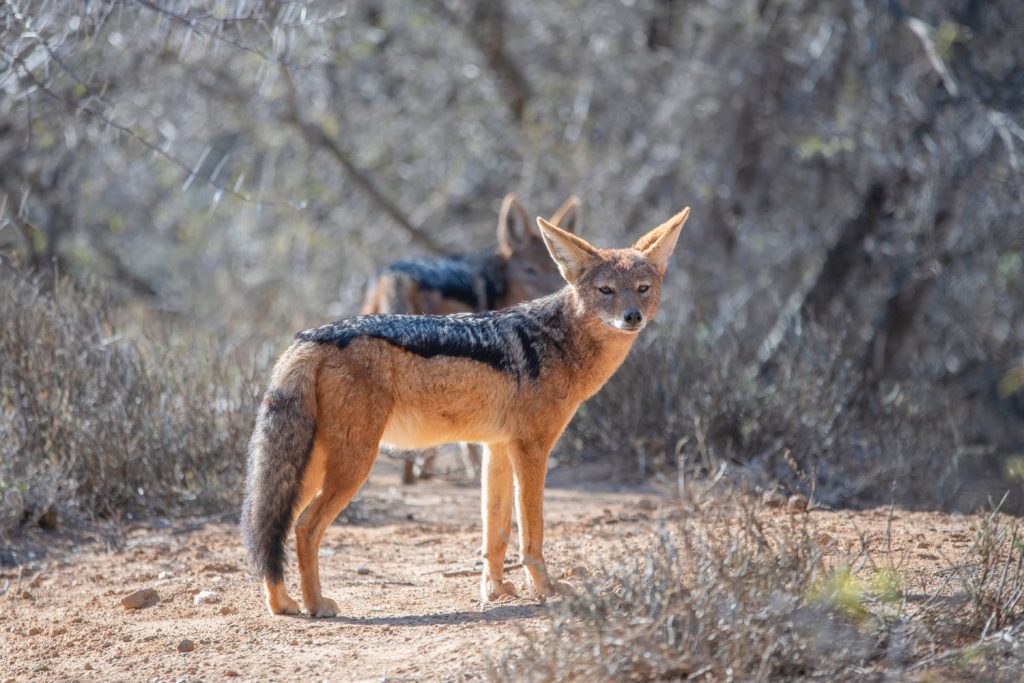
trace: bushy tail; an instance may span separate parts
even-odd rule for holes
[[[241,530],[250,561],[258,575],[275,583],[284,579],[285,546],[305,469],[312,451],[315,428],[315,374],[317,369],[307,349],[297,344],[285,353],[275,367],[271,384],[265,394],[248,448],[246,486],[241,518]]]

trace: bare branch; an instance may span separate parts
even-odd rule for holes
[[[351,180],[362,190],[382,209],[416,242],[435,254],[444,254],[448,251],[420,227],[413,225],[404,213],[349,156],[336,140],[319,124],[305,119],[299,106],[297,90],[288,68],[282,64],[281,71],[287,92],[288,121],[301,131],[310,146],[326,149],[342,167]]]
[[[877,181],[868,189],[863,198],[860,211],[842,226],[837,240],[827,252],[815,277],[803,291],[798,291],[792,296],[763,342],[758,354],[761,362],[760,375],[764,378],[771,378],[774,357],[792,329],[802,323],[822,319],[829,305],[845,283],[860,248],[868,237],[878,229],[882,219],[886,198],[898,193],[896,189],[907,181],[904,173],[898,179],[889,181]]]
[[[93,247],[110,265],[116,279],[125,284],[135,293],[148,297],[157,297],[159,293],[155,286],[131,269],[110,245],[94,237],[90,242]]]
[[[488,66],[498,77],[508,96],[508,106],[515,120],[521,123],[527,105],[533,91],[521,69],[508,53],[505,38],[505,18],[504,5],[501,0],[484,0],[478,5],[474,16],[469,23],[462,21],[456,13],[446,6],[443,0],[431,0],[430,4],[438,14],[455,27],[459,28],[461,32],[481,54],[487,62]]]
[[[205,29],[198,22],[205,17],[193,17],[181,14],[160,6],[150,0],[132,0],[137,4],[169,18],[202,35],[206,35],[218,41],[249,53],[253,54],[270,63],[279,63],[281,60],[260,50],[233,40],[217,32]]]
[[[293,210],[301,211],[306,207],[302,204],[297,204],[284,200],[268,200],[254,199],[247,193],[243,193],[232,187],[219,183],[208,175],[199,173],[189,164],[168,152],[162,147],[142,136],[103,113],[95,110],[83,104],[72,102],[55,92],[37,78],[21,57],[14,55],[12,59],[26,77],[43,93],[73,110],[99,120],[141,144],[152,152],[164,158],[190,175],[197,177],[218,191],[248,203],[266,206],[285,206]]]

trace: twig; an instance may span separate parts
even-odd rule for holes
[[[235,513],[230,511],[206,516],[191,520],[190,522],[182,526],[170,529],[171,535],[179,535],[202,529],[208,524],[222,522],[232,517]]]
[[[199,178],[218,191],[229,195],[248,203],[265,206],[285,206],[298,211],[306,207],[284,200],[265,200],[253,199],[249,194],[240,192],[236,189],[217,182],[209,176],[197,173],[193,167],[166,151],[160,146],[100,112],[83,105],[71,102],[55,92],[37,78],[26,63],[17,56],[13,56],[14,63],[18,65],[29,80],[42,92],[73,110],[99,120],[139,143],[152,152],[160,156],[189,174]]]
[[[437,573],[441,573],[444,578],[450,578],[472,576],[479,575],[483,570],[482,566],[472,568],[461,568],[446,570],[435,570],[424,573],[426,574]],[[513,563],[504,565],[504,571],[509,571],[522,568],[523,563]]]
[[[894,517],[895,503],[895,491],[896,481],[892,480],[890,490],[890,503],[887,516],[884,537],[887,555],[891,564],[892,541],[892,525]]]
[[[375,183],[348,155],[339,144],[320,124],[307,120],[302,116],[298,101],[298,93],[289,69],[282,62],[281,73],[287,92],[287,119],[300,130],[310,145],[326,149],[343,168],[353,182],[362,190],[379,206],[407,233],[418,243],[436,254],[446,254],[447,250],[438,243],[418,226],[414,226],[397,205],[380,190]]]
[[[910,670],[916,670],[936,663],[949,658],[961,655],[968,648],[973,648],[982,647],[988,644],[1001,640],[1006,640],[1013,643],[1012,637],[1017,629],[1017,626],[1011,626],[1007,628],[978,639],[975,643],[967,646],[948,649],[914,663],[910,666]]]
[[[949,66],[940,54],[935,42],[935,28],[919,18],[909,15],[900,7],[900,14],[906,17],[905,22],[909,29],[920,41],[932,70],[938,75],[943,87],[953,99],[961,98],[961,89]],[[1014,171],[1019,171],[1020,167],[1014,138],[1024,141],[1024,130],[1007,114],[991,107],[980,97],[974,95],[969,86],[962,89],[968,94],[964,97],[982,110],[986,119],[1007,149],[1010,164]]]
[[[367,580],[352,582],[352,585],[387,585],[410,586],[417,586],[418,584],[414,582],[402,580],[376,579]]]
[[[201,35],[206,35],[216,40],[257,56],[270,63],[277,63],[279,59],[256,48],[242,44],[217,32],[204,29],[198,22],[207,17],[191,17],[157,5],[149,0],[133,0],[138,4],[154,12],[172,19]]]
[[[933,38],[934,29],[923,21],[915,17],[908,17],[906,23],[911,32],[918,38],[933,69],[939,76],[943,86],[951,96],[955,98],[959,96],[959,88],[953,76],[939,54]]]
[[[491,70],[498,76],[500,83],[506,91],[509,109],[515,121],[519,122],[523,120],[526,107],[532,96],[532,89],[519,65],[509,55],[505,38],[505,15],[503,3],[498,0],[486,0],[478,4],[476,10],[468,22],[462,21],[460,15],[448,7],[443,0],[432,0],[430,4],[436,13],[460,31],[484,58]]]

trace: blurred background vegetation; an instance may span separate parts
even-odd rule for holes
[[[678,483],[727,474],[838,506],[886,502],[943,509],[973,509],[1008,492],[1005,510],[1024,510],[1024,237],[1021,186],[1024,151],[1024,6],[1014,0],[938,0],[826,3],[807,0],[429,1],[276,2],[253,0],[1,0],[0,5],[0,488],[4,529],[45,517],[46,510],[108,514],[234,503],[259,384],[294,331],[356,312],[368,279],[384,262],[489,247],[502,194],[515,190],[533,212],[548,213],[572,192],[584,200],[583,235],[604,246],[623,245],[687,204],[694,212],[670,273],[659,320],[606,390],[582,408],[556,452],[556,463],[599,461],[616,481],[656,475]]]

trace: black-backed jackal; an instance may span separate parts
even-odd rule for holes
[[[539,232],[533,228],[524,209],[515,194],[509,193],[503,198],[497,225],[497,247],[481,253],[402,261],[384,266],[368,289],[360,314],[443,314],[501,309],[552,293],[565,284],[548,254]],[[415,483],[417,468],[421,477],[430,476],[437,449],[431,449],[414,458],[407,454],[404,460],[403,484]],[[570,195],[548,221],[573,233],[580,219],[580,200]],[[479,467],[479,450],[474,444],[463,444],[461,451],[464,468],[471,479],[476,477]]]
[[[312,617],[335,616],[340,607],[320,591],[318,549],[325,530],[367,479],[381,442],[408,449],[459,441],[486,443],[482,503],[485,562],[480,590],[485,601],[517,593],[503,578],[503,563],[512,524],[513,500],[518,516],[519,546],[532,594],[549,596],[560,588],[548,575],[543,557],[543,495],[549,452],[582,401],[596,393],[620,366],[640,332],[657,311],[665,269],[690,211],[686,209],[638,240],[631,248],[603,250],[538,218],[544,242],[568,285],[554,294],[500,311],[430,316],[366,315],[301,332],[275,364],[249,446],[242,532],[252,563],[265,584],[267,604],[272,614],[299,613],[300,605],[287,594],[284,584],[285,542],[294,521],[303,606]]]

